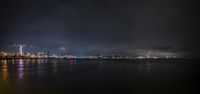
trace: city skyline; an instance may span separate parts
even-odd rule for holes
[[[199,42],[200,28],[200,0],[1,0],[0,3],[0,88],[0,94],[198,94],[200,87],[199,75],[200,71],[200,46]]]
[[[55,58],[94,58],[103,58],[108,59],[106,58],[121,59],[140,59],[151,58],[155,59],[160,58],[193,58],[195,57],[191,57],[183,55],[183,53],[175,53],[164,51],[160,51],[153,49],[148,49],[142,51],[144,52],[133,53],[128,55],[124,54],[114,53],[116,54],[100,54],[100,53],[84,55],[80,56],[81,55],[72,54],[70,50],[68,50],[64,47],[59,48],[58,50],[62,50],[64,52],[60,53],[53,52],[47,48],[45,48],[37,52],[28,52],[28,51],[27,47],[24,51],[25,46],[26,48],[27,46],[28,45],[20,44],[15,44],[16,47],[18,47],[18,51],[1,51],[1,55],[0,53],[1,58],[34,58],[50,58],[48,57]],[[21,56],[25,56],[26,57],[21,57]]]

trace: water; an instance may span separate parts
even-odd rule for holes
[[[76,93],[83,94],[97,94],[95,93],[104,94],[117,94],[115,93],[124,94],[181,94],[188,94],[197,93],[200,85],[198,79],[199,81],[200,64],[199,60],[180,59],[164,60],[97,60],[75,59],[53,59],[49,60],[45,59],[17,59],[15,60],[0,60],[0,94],[78,94]]]

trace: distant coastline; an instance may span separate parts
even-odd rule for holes
[[[166,60],[181,59],[200,59],[200,58],[190,58],[192,57],[188,58],[96,58],[82,57],[67,58],[63,57],[65,58],[57,57],[0,57],[0,60],[4,60],[17,59],[83,59],[98,60]]]

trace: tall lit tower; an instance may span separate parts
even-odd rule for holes
[[[146,58],[150,58],[149,51],[148,49],[147,51]]]
[[[45,57],[47,57],[48,59],[49,55],[49,51],[46,47],[44,53]]]
[[[23,55],[23,45],[19,45],[19,54],[22,55]]]

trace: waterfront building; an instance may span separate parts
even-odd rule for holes
[[[19,45],[19,53],[22,57],[23,53],[23,45]]]

